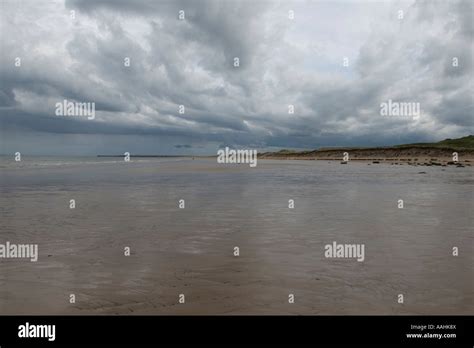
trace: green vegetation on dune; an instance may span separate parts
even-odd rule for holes
[[[286,153],[290,154],[298,152],[297,151],[285,149],[283,149],[277,152],[280,154],[288,154]]]
[[[283,149],[277,152],[268,152],[258,155],[261,157],[292,157],[296,158],[313,157],[325,152],[344,151],[361,151],[365,153],[369,151],[374,151],[382,153],[399,149],[420,148],[427,151],[434,150],[446,151],[447,150],[467,151],[472,152],[474,149],[474,135],[470,135],[456,139],[446,139],[436,143],[416,143],[382,147],[344,147],[338,148],[334,147],[330,148],[321,148],[317,150],[298,151]]]
[[[470,135],[456,139],[446,139],[436,143],[418,143],[399,145],[394,147],[409,147],[413,146],[420,147],[448,148],[453,149],[474,149],[474,135]]]

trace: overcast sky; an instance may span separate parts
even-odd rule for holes
[[[473,1],[404,1],[400,2],[350,1],[247,1],[241,0],[195,1],[91,1],[1,0],[1,76],[0,97],[1,153],[90,155],[99,153],[168,154],[188,153],[213,154],[222,146],[256,148],[260,151],[283,148],[315,148],[323,146],[368,146],[439,140],[474,134],[473,111]],[[380,116],[380,104],[388,100],[419,103],[422,113],[418,119]],[[74,102],[95,102],[95,119],[56,116],[55,105],[65,99]],[[184,10],[185,20],[179,20],[179,10]],[[234,67],[234,57],[239,57],[240,67]],[[294,114],[288,114],[288,105],[294,105]],[[179,113],[179,105],[186,107],[183,115]],[[131,66],[123,64],[128,56]]]

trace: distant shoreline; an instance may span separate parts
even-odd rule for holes
[[[446,139],[437,143],[420,143],[381,147],[367,147],[369,148],[357,147],[323,148],[315,150],[300,151],[286,150],[281,150],[277,152],[266,152],[258,154],[258,159],[291,160],[331,160],[347,162],[347,160],[364,161],[372,161],[376,163],[381,161],[396,162],[405,162],[416,165],[439,165],[464,164],[469,166],[468,162],[474,162],[474,134],[456,139]],[[131,154],[130,157],[137,158],[215,158],[218,156],[216,155],[135,155]],[[122,157],[125,155],[107,155],[101,154],[96,157]]]
[[[365,161],[394,161],[411,162],[419,164],[429,163],[438,164],[452,164],[449,162],[455,162],[453,159],[453,153],[457,153],[459,162],[470,162],[474,160],[474,150],[470,149],[442,148],[417,146],[409,146],[405,147],[369,148],[349,148],[323,149],[311,151],[295,152],[291,151],[269,152],[260,154],[258,159],[313,160],[337,160],[342,161],[346,152],[350,160]]]
[[[199,156],[185,155],[135,155],[131,154],[130,157],[139,158],[149,158],[147,157],[154,158],[165,158],[184,157],[188,158],[191,157],[197,157]],[[97,155],[97,157],[114,157],[114,158],[118,157],[122,158],[125,156],[123,155]]]
[[[460,166],[471,166],[471,162],[474,162],[474,150],[464,150],[444,148],[418,147],[390,148],[348,148],[326,149],[299,152],[283,150],[279,152],[267,152],[258,154],[258,160],[296,160],[337,161],[344,163],[351,161],[379,163],[387,163],[399,165],[408,164],[408,165],[443,166],[453,165]],[[131,154],[129,158],[172,158],[207,159],[216,158],[216,155],[203,156],[181,155],[135,155]],[[99,155],[96,157],[122,158],[124,155]],[[453,161],[453,155],[455,151],[458,155],[458,161]],[[348,161],[344,161],[344,156],[346,152],[348,155]]]

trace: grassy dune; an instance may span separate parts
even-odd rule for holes
[[[266,159],[290,159],[313,160],[341,160],[347,151],[351,160],[392,161],[404,161],[419,164],[451,164],[453,157],[453,152],[457,153],[461,163],[471,162],[474,158],[474,136],[470,135],[456,139],[448,139],[435,143],[419,143],[398,145],[389,147],[374,147],[370,148],[354,147],[328,148],[322,148],[317,150],[303,151],[282,150],[278,152],[269,152],[260,154],[259,158]]]
[[[474,135],[470,135],[468,136],[456,139],[446,139],[436,143],[417,143],[394,146],[396,148],[411,147],[417,146],[416,147],[430,148],[428,147],[437,148],[443,148],[457,150],[463,150],[474,149]]]

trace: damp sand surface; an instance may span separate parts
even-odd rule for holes
[[[256,169],[245,165],[220,165],[213,159],[143,159],[125,163],[119,159],[75,158],[24,158],[20,164],[3,157],[0,162],[0,243],[38,243],[40,260],[0,259],[0,314],[474,314],[473,263],[473,208],[474,170],[470,167],[421,167],[351,162],[344,166],[336,162],[312,161],[259,160]],[[365,244],[365,260],[324,258],[324,246],[333,242]],[[295,304],[288,304],[288,294],[295,294]],[[397,294],[404,294],[404,304],[397,304]],[[459,247],[459,257],[452,256],[453,245]],[[288,199],[295,200],[295,209],[288,209]],[[185,209],[178,209],[179,199],[185,199]],[[404,209],[397,209],[398,199],[404,199]],[[124,247],[131,247],[131,256],[124,256]],[[76,209],[69,209],[70,199],[76,200]],[[185,304],[178,303],[179,294],[185,294]],[[76,303],[69,303],[70,293],[75,295]],[[240,257],[233,254],[236,245],[240,250]]]

